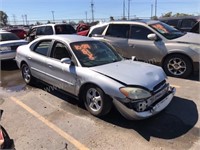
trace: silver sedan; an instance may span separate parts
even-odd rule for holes
[[[86,109],[92,114],[97,117],[105,115],[110,111],[113,104],[124,117],[131,120],[148,118],[158,113],[168,106],[172,99],[175,93],[175,89],[169,86],[166,80],[166,76],[162,68],[157,66],[132,60],[125,60],[119,56],[113,48],[105,43],[86,37],[75,35],[53,35],[51,36],[41,37],[30,43],[28,45],[20,46],[17,50],[16,60],[19,68],[21,68],[23,79],[28,84],[33,84],[37,78],[74,96],[78,99],[84,102]]]
[[[23,45],[28,43],[28,42],[24,40],[20,40],[16,35],[10,32],[2,31],[0,31],[0,60],[14,59],[16,54],[16,50],[18,46]]]

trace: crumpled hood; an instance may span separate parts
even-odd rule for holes
[[[155,86],[162,81],[165,80],[166,76],[162,68],[157,66],[145,63],[133,61],[131,60],[125,60],[123,61],[117,62],[104,65],[100,66],[92,67],[90,69],[96,72],[100,73],[104,75],[122,82],[127,85],[135,85],[144,87],[150,90],[153,90],[154,86]]]
[[[183,36],[172,40],[172,41],[184,43],[192,44],[196,44],[200,45],[200,34],[190,33],[189,32],[187,33]]]

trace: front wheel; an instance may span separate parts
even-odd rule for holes
[[[192,68],[192,63],[189,58],[183,55],[179,54],[174,54],[169,56],[165,59],[163,64],[163,68],[167,75],[175,77],[179,77],[184,78],[189,77],[187,76],[191,75],[193,69]]]
[[[106,95],[101,89],[95,86],[91,85],[87,87],[84,94],[84,103],[87,110],[93,115],[99,117],[105,115],[110,112],[112,106],[112,102],[111,98]]]
[[[21,68],[22,72],[22,76],[24,80],[26,83],[26,84],[31,85],[33,84],[33,79],[34,81],[33,75],[32,77],[31,72],[29,66],[27,64],[23,64]]]

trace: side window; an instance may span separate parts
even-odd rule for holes
[[[52,35],[53,34],[53,30],[51,26],[46,26],[45,29],[44,34],[47,35]]]
[[[44,34],[45,32],[45,26],[41,26],[43,27],[38,27],[36,31],[36,35],[46,35]]]
[[[194,23],[198,22],[193,19],[183,19],[182,21],[181,28],[191,28],[196,24]]]
[[[177,28],[178,26],[179,20],[178,19],[176,20],[168,20],[167,24],[169,24],[169,25],[174,27]]]
[[[36,34],[36,28],[34,28],[30,30],[28,34],[30,36],[35,36]]]
[[[96,35],[101,35],[107,26],[107,25],[93,29],[91,33],[90,32],[91,35],[98,34]]]
[[[154,33],[149,29],[148,28],[141,26],[137,26],[139,25],[135,26],[134,25],[132,26],[131,27],[131,32],[130,37],[131,39],[142,40],[150,40],[147,38],[148,34]]]
[[[106,35],[108,36],[117,37],[124,38],[128,38],[130,27],[130,25],[124,24],[110,24],[107,31]]]
[[[68,49],[63,43],[57,42],[56,42],[53,47],[51,53],[50,57],[61,60],[63,58],[71,58],[71,57],[70,53]]]
[[[51,40],[45,40],[47,41],[43,41],[39,43],[35,46],[33,51],[37,53],[42,55],[47,56],[48,52],[48,50],[51,44]]]

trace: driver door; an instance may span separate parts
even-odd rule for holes
[[[71,54],[67,46],[61,42],[55,41],[51,50],[50,56],[48,60],[47,61],[48,72],[49,78],[52,80],[49,80],[49,83],[55,86],[72,94],[74,94],[76,81],[76,66],[72,64],[69,64],[61,63],[61,59],[64,58],[71,58],[72,55]]]

